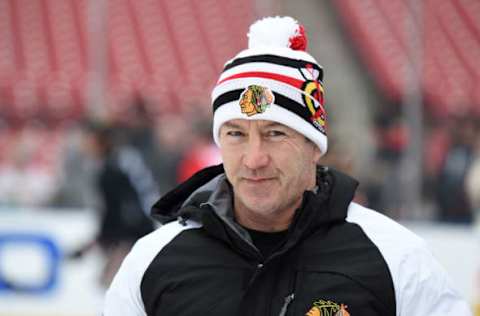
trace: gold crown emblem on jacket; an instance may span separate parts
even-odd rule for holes
[[[304,315],[307,316],[350,316],[350,314],[347,310],[348,306],[343,304],[338,304],[332,301],[318,300],[313,303],[314,306]]]

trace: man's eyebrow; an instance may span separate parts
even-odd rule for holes
[[[269,128],[276,127],[286,127],[285,125],[280,123],[275,122],[271,122],[266,124],[263,126]]]
[[[243,128],[239,125],[231,122],[225,122],[223,125],[223,127],[232,128],[239,129]]]

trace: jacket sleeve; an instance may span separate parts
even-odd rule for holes
[[[402,276],[399,277],[399,302],[397,302],[397,316],[418,316],[431,315],[454,316],[471,316],[472,314],[468,305],[453,287],[447,274],[430,252],[425,245],[417,246],[417,247],[407,255],[401,263],[400,268]]]
[[[169,243],[184,230],[202,227],[199,223],[189,221],[182,223],[175,221],[160,227],[153,232],[145,236],[138,240],[130,252],[125,258],[119,270],[113,280],[106,294],[104,306],[103,316],[146,316],[147,314],[141,291],[141,286],[142,280],[146,271],[154,259],[162,250]]]
[[[125,258],[120,268],[106,293],[104,304],[103,316],[116,316],[120,315],[131,316],[146,316],[146,314],[141,296],[140,285],[144,271],[142,262],[138,262],[141,258],[136,254],[137,250],[135,246],[130,253]]]

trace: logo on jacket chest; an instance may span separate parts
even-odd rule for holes
[[[312,308],[304,316],[350,316],[350,314],[347,310],[348,306],[343,304],[339,304],[335,302],[328,300],[323,300],[321,299],[314,302]]]

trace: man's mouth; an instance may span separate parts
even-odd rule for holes
[[[250,183],[258,183],[256,184],[264,183],[268,181],[274,180],[276,178],[272,177],[247,177],[249,178],[244,178],[242,179]]]

